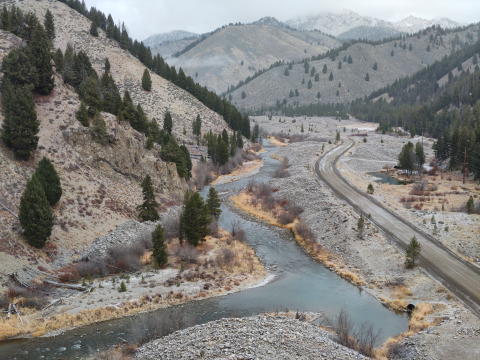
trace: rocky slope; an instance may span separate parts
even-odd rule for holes
[[[11,151],[0,143],[0,201],[18,215],[20,198],[28,180],[42,157],[47,156],[54,164],[59,174],[63,189],[63,197],[53,208],[55,223],[51,237],[44,249],[36,250],[27,245],[18,220],[2,209],[0,213],[0,239],[0,271],[5,274],[17,271],[27,279],[31,278],[23,270],[26,265],[52,268],[64,265],[78,257],[78,253],[88,248],[95,239],[108,233],[127,220],[136,219],[136,206],[142,202],[142,195],[139,183],[147,173],[151,175],[159,203],[164,211],[181,199],[186,188],[185,180],[178,177],[175,164],[165,163],[158,156],[158,146],[151,150],[145,150],[145,137],[125,123],[119,123],[114,115],[103,113],[110,139],[109,145],[101,145],[93,141],[88,130],[80,125],[75,115],[80,103],[78,96],[62,79],[59,75],[55,75],[56,87],[49,96],[35,96],[36,109],[40,123],[39,144],[31,160],[24,162],[15,160]],[[155,117],[162,127],[164,111],[171,110],[174,121],[174,134],[181,138],[184,125],[190,131],[192,121],[199,113],[203,121],[202,130],[221,131],[226,125],[221,117],[204,106],[189,94],[152,73],[152,92],[146,92],[141,89],[141,76],[145,68],[139,61],[106,37],[102,31],[97,39],[89,35],[90,22],[84,17],[59,1],[14,1],[25,12],[35,12],[41,22],[48,7],[55,17],[56,33],[55,46],[65,50],[67,43],[71,43],[77,51],[82,49],[88,54],[97,72],[101,75],[105,57],[109,58],[112,65],[112,74],[121,90],[128,88],[135,103],[141,103],[149,118]],[[0,62],[10,49],[21,44],[21,40],[8,33],[0,32]],[[0,115],[0,126],[3,120]]]
[[[285,66],[280,67],[270,70],[231,93],[233,103],[238,107],[247,109],[264,105],[274,105],[278,99],[281,103],[285,98],[290,105],[295,101],[301,104],[337,102],[351,101],[369,94],[373,91],[394,82],[398,78],[412,74],[446,55],[450,54],[452,50],[452,40],[458,35],[460,43],[472,43],[471,39],[467,38],[467,34],[472,34],[473,42],[478,40],[477,27],[472,27],[467,30],[442,36],[444,45],[439,45],[430,41],[430,34],[410,37],[406,37],[405,41],[394,41],[375,46],[363,43],[358,43],[341,52],[334,63],[329,59],[310,62],[310,71],[314,66],[320,77],[317,83],[311,73],[305,74],[303,64],[295,64],[289,72],[289,76],[284,76]],[[300,96],[291,98],[288,93],[297,88]],[[349,64],[343,61],[345,57],[352,57],[353,63]],[[326,74],[322,73],[323,65],[327,65],[328,70]],[[308,80],[312,80],[312,88],[308,89]],[[373,63],[377,63],[378,69],[373,71]],[[243,100],[241,94],[244,90],[247,97]],[[338,61],[342,61],[342,68],[338,69]],[[333,72],[333,80],[329,81],[329,74]],[[364,80],[367,72],[369,76],[369,81]],[[398,45],[407,45],[405,50]],[[321,95],[320,99],[316,98],[319,91]],[[413,51],[408,51],[411,44]],[[390,56],[393,50],[395,56]],[[338,89],[339,95],[335,95]],[[431,50],[427,51],[429,45]]]
[[[339,42],[319,32],[298,32],[275,26],[257,25],[244,25],[240,26],[229,26],[215,33],[178,58],[169,60],[169,65],[175,65],[177,69],[181,67],[185,72],[201,84],[218,93],[225,92],[230,85],[235,85],[249,76],[254,75],[256,71],[268,67],[273,63],[280,60],[289,61],[323,53],[329,49],[340,46]]]
[[[297,320],[283,315],[271,316],[259,315],[240,319],[224,319],[178,331],[170,335],[146,344],[139,349],[136,356],[137,359],[156,359],[160,356],[165,359],[190,359],[200,357],[211,359],[224,359],[228,358],[243,359],[311,359],[324,358],[341,360],[354,359],[368,359],[354,351],[339,345],[331,340],[332,334],[314,325]]]

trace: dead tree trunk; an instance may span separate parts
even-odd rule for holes
[[[66,284],[55,282],[48,280],[44,280],[43,282],[50,285],[59,287],[63,287],[72,289],[77,290],[81,290],[79,291],[85,290],[85,287],[81,285]]]

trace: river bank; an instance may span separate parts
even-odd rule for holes
[[[316,235],[318,241],[324,249],[339,255],[348,270],[356,273],[365,283],[363,289],[391,308],[403,310],[408,303],[424,303],[422,312],[417,317],[413,316],[410,321],[409,330],[401,336],[388,340],[379,352],[379,356],[385,356],[394,341],[410,349],[412,355],[422,353],[435,354],[436,358],[458,358],[459,352],[464,359],[475,359],[479,355],[478,333],[480,322],[468,309],[443,287],[424,274],[420,269],[408,270],[403,266],[404,254],[391,245],[388,241],[367,219],[366,226],[361,237],[357,231],[357,223],[359,216],[346,204],[334,197],[324,185],[316,179],[311,169],[313,164],[321,153],[322,143],[316,142],[291,143],[288,147],[279,148],[274,155],[281,158],[288,156],[291,165],[290,170],[291,176],[283,179],[272,179],[269,184],[277,190],[274,197],[294,202],[304,208],[301,218],[305,221]],[[343,129],[344,124],[329,118],[308,118],[309,127],[334,135],[337,128]],[[256,118],[256,121],[270,132],[286,131],[283,125],[265,118]],[[464,329],[469,336],[457,337]],[[293,130],[295,125],[288,125],[289,119],[286,119],[288,127]]]

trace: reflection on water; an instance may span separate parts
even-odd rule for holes
[[[39,359],[74,358],[94,353],[98,349],[102,349],[126,341],[132,343],[137,343],[146,337],[159,336],[165,333],[165,328],[183,327],[195,323],[199,324],[226,317],[251,315],[266,312],[285,309],[304,311],[317,311],[332,315],[336,314],[343,308],[347,310],[355,322],[370,321],[377,328],[383,328],[382,341],[388,337],[406,330],[408,319],[405,315],[388,310],[372,297],[328,270],[312,259],[292,240],[286,240],[286,235],[280,236],[281,229],[272,229],[253,221],[247,221],[222,204],[222,214],[218,225],[228,231],[233,220],[240,220],[248,238],[248,243],[262,261],[276,276],[275,280],[263,286],[250,289],[230,295],[193,302],[132,317],[95,324],[67,332],[60,337],[17,341],[3,344],[0,349],[3,358]],[[264,164],[254,178],[256,182],[268,181],[279,162],[269,156],[276,149],[267,142],[263,155]],[[217,191],[222,193],[244,188],[250,179],[246,178],[236,182],[216,186]],[[205,196],[208,186],[200,192]],[[176,319],[173,325],[171,318]]]
[[[368,173],[368,174],[380,179],[379,180],[375,180],[375,182],[393,185],[405,185],[408,183],[403,181],[398,181],[397,179],[393,177],[389,174],[380,172],[372,172]]]

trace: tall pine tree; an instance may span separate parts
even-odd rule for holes
[[[37,135],[39,131],[39,125],[37,121],[37,114],[35,110],[35,105],[31,91],[28,87],[10,86],[7,82],[4,86],[2,94],[2,103],[5,114],[5,117],[2,126],[2,139],[7,146],[13,149],[16,157],[25,160],[29,159],[32,151],[36,150],[39,139]]]
[[[55,85],[54,82],[52,66],[50,62],[51,61],[50,44],[46,32],[41,24],[37,24],[33,33],[32,38],[29,44],[31,51],[31,63],[35,65],[39,77],[37,85],[35,86],[35,90],[44,95],[48,95],[53,89]]]
[[[28,85],[32,90],[37,86],[39,78],[36,67],[31,62],[32,57],[30,47],[22,48],[13,49],[3,58],[1,71],[5,74],[2,80],[4,83],[7,79],[11,85],[21,86]]]
[[[166,241],[164,233],[164,229],[161,223],[156,226],[156,227],[152,234],[153,252],[152,254],[156,265],[161,266],[168,264],[168,256],[167,251]]]
[[[142,78],[142,88],[147,91],[149,91],[151,90],[152,82],[148,69],[145,69]]]
[[[38,165],[35,171],[35,175],[42,186],[46,197],[50,205],[52,206],[57,203],[60,199],[62,195],[62,188],[58,174],[53,164],[48,158],[44,156]]]
[[[171,136],[173,125],[172,117],[169,111],[167,111],[164,118],[163,130]]]
[[[139,210],[139,219],[142,221],[155,221],[159,220],[159,215],[156,208],[160,205],[156,201],[152,181],[150,175],[147,174],[145,178],[141,184],[144,202],[136,208]]]
[[[28,180],[25,190],[20,200],[20,204],[19,219],[25,235],[27,236],[30,243],[32,245],[39,248],[43,247],[50,236],[54,224],[51,210],[43,189],[35,174]]]
[[[208,210],[209,215],[218,219],[220,217],[222,210],[220,209],[221,203],[216,190],[214,187],[210,187],[206,203],[206,206]]]
[[[54,19],[52,13],[47,9],[44,20],[44,26],[46,34],[49,40],[52,42],[56,35],[55,34],[55,28]]]
[[[205,237],[210,233],[209,226],[212,220],[212,219],[208,214],[208,210],[204,203],[203,199],[198,192],[193,193],[192,195],[187,191],[185,195],[184,202],[180,219],[179,238],[182,243],[184,237],[191,245],[196,246],[201,242],[206,241]]]
[[[82,101],[78,110],[77,111],[77,118],[82,125],[86,127],[89,127],[90,123],[89,122],[88,115],[88,111],[86,107],[84,102]]]

